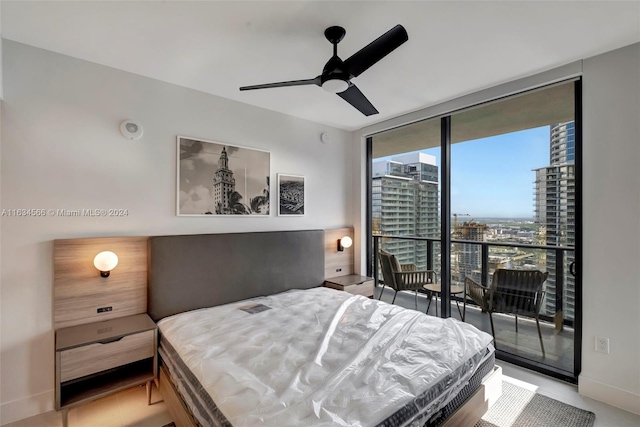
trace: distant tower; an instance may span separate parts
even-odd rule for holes
[[[229,196],[235,189],[235,180],[233,177],[233,171],[228,168],[228,155],[224,146],[218,162],[218,168],[215,173],[213,181],[214,199],[216,212],[217,211],[222,214],[229,213],[230,209],[229,202]]]
[[[559,246],[571,248],[575,247],[575,121],[551,125],[550,130],[550,165],[536,169],[535,194],[536,222],[546,229],[544,245]],[[545,298],[541,310],[542,314],[552,315],[556,314],[556,254],[554,250],[549,250],[546,255],[546,268],[549,273],[549,277],[545,283]],[[575,278],[569,274],[564,274],[563,306],[564,316],[568,319],[574,319],[575,311]],[[565,251],[565,265],[568,266],[575,258],[575,251]]]
[[[482,249],[481,245],[460,243],[455,254],[459,260],[458,265],[459,269],[458,274],[458,280],[462,282],[467,276],[475,280],[480,281],[481,277],[478,273],[480,272],[482,264]],[[481,224],[474,221],[463,222],[463,224],[458,231],[461,240],[476,241],[481,242],[485,240],[485,234],[488,228],[487,224]]]

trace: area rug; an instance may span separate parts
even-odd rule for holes
[[[474,427],[592,427],[595,420],[595,414],[572,406],[503,381],[502,386],[503,394]]]

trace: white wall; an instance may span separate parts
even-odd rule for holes
[[[0,0],[0,100],[4,99],[3,98],[3,82],[2,63],[2,38],[1,19],[1,15],[2,3]]]
[[[583,368],[579,380],[579,393],[640,414],[640,44],[633,45],[585,60],[583,66],[583,80],[584,160],[583,164],[584,254],[582,271],[584,292],[583,311],[584,324],[582,354]],[[608,355],[594,352],[595,336],[611,338],[611,351]]]
[[[2,138],[1,134],[2,126],[2,117],[0,113],[0,163],[1,165],[1,156]],[[0,253],[1,255],[2,245],[1,231],[2,227],[2,217],[0,214]],[[2,318],[1,289],[1,285],[0,288],[0,322]],[[2,55],[1,46],[2,40],[0,36],[0,70],[1,68],[1,59]],[[0,347],[0,368],[2,365],[2,352]],[[0,408],[0,424],[2,424],[2,411]],[[0,110],[2,107],[3,102],[0,95]],[[1,346],[1,339],[2,335],[1,328],[1,323],[0,326],[0,344]],[[0,277],[1,279],[2,266],[0,261]],[[2,402],[2,393],[0,389],[0,402]],[[1,189],[1,169],[0,165],[0,187]],[[1,92],[2,83],[0,79],[0,90]],[[1,202],[0,207],[1,209]],[[1,370],[0,373],[1,376]]]
[[[2,217],[1,288],[1,424],[53,409],[54,361],[52,319],[52,240],[58,238],[109,236],[331,228],[351,225],[351,167],[353,153],[350,133],[321,125],[5,40],[4,45],[4,102],[2,108],[1,209],[36,208],[50,209],[107,208],[129,209],[129,216],[121,218]],[[176,172],[176,135],[192,136],[271,151],[272,213],[268,218],[175,217]],[[306,217],[276,217],[274,211],[277,172],[306,175]],[[144,127],[144,138],[139,141],[127,141],[119,133],[119,123],[128,118],[139,120]],[[328,144],[320,143],[320,132],[328,132],[332,138]]]

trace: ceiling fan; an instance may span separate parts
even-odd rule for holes
[[[279,87],[309,85],[315,84],[329,92],[335,93],[361,112],[366,116],[377,114],[377,110],[364,95],[350,80],[358,76],[408,40],[408,35],[403,25],[397,25],[344,61],[337,56],[337,45],[344,37],[346,32],[344,28],[337,26],[333,26],[326,29],[324,34],[328,41],[333,44],[333,55],[325,65],[321,74],[311,79],[280,82],[240,87],[240,91]]]

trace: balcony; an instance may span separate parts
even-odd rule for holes
[[[540,316],[541,332],[546,354],[542,355],[536,324],[533,318],[518,316],[518,332],[515,328],[516,316],[505,314],[493,314],[496,347],[498,351],[498,357],[506,359],[524,359],[566,379],[572,378],[574,371],[574,344],[575,282],[569,274],[569,265],[574,259],[573,248],[500,242],[452,240],[451,261],[451,285],[464,286],[464,274],[490,287],[491,275],[496,268],[535,269],[550,272],[545,285],[545,296],[541,303]],[[425,257],[424,262],[414,262],[428,269],[435,270],[440,283],[440,239],[397,236],[373,236],[375,253],[380,247],[394,254],[393,248],[403,242],[408,245],[410,241],[426,243],[426,252],[423,246],[419,252],[408,253],[404,246],[401,253],[396,254],[403,264],[402,257]],[[465,321],[490,334],[491,328],[488,314],[483,312],[471,299],[467,299]],[[398,292],[395,304],[415,310],[414,292]],[[457,307],[464,308],[463,293],[451,297],[450,313],[453,318],[462,320]],[[426,291],[418,295],[418,310],[425,313],[429,302]],[[382,300],[391,303],[394,292],[387,287],[382,294]],[[378,299],[383,286],[382,275],[378,273],[379,283],[375,290]],[[436,316],[435,298],[427,314]],[[436,302],[440,311],[440,299]],[[375,268],[379,268],[376,260]]]
[[[574,332],[572,328],[566,327],[558,333],[555,329],[553,321],[540,321],[541,329],[546,355],[542,357],[535,321],[530,318],[518,317],[518,332],[515,331],[515,317],[509,315],[493,314],[494,326],[496,333],[496,348],[500,351],[518,356],[540,364],[550,365],[565,373],[572,373],[574,369],[573,351],[574,343]],[[465,321],[491,335],[491,328],[488,314],[481,312],[479,308],[467,302]],[[410,309],[415,309],[415,298],[413,292],[399,292],[394,304]],[[428,299],[426,294],[420,293],[418,297],[418,310],[425,314],[428,304]],[[382,300],[388,303],[392,301],[394,292],[386,287],[383,293]],[[451,302],[451,317],[460,320],[456,302]],[[435,299],[433,299],[428,314],[435,316]],[[379,298],[382,287],[381,283],[375,289],[375,299]],[[458,299],[461,310],[463,306],[462,301]]]

